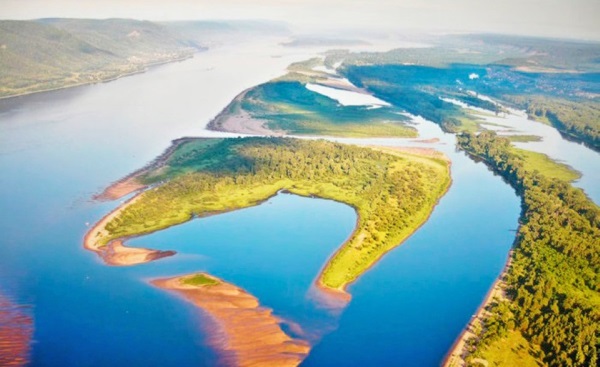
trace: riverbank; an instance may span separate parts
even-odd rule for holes
[[[511,250],[508,255],[506,263],[500,274],[491,287],[469,322],[461,332],[444,358],[441,364],[442,367],[462,367],[466,366],[466,357],[470,350],[468,349],[470,340],[477,337],[477,331],[482,329],[484,320],[489,316],[488,307],[495,301],[507,298],[504,290],[506,285],[504,281],[507,272],[511,265],[513,251]]]
[[[176,251],[162,251],[136,247],[126,247],[123,243],[127,238],[121,238],[110,241],[106,243],[102,242],[109,234],[105,227],[112,220],[120,215],[126,207],[136,202],[140,196],[138,195],[124,203],[98,221],[86,234],[84,238],[84,248],[96,253],[107,265],[120,266],[127,266],[145,263],[162,258],[174,255]]]
[[[277,131],[269,129],[265,124],[269,121],[254,118],[246,111],[241,108],[240,105],[245,96],[252,88],[250,88],[243,91],[239,94],[216,116],[208,123],[206,129],[216,131],[251,135],[274,136],[282,136],[287,133],[281,130]]]
[[[152,280],[151,284],[157,287],[177,294],[203,311],[213,320],[216,326],[204,331],[209,335],[210,342],[221,354],[222,360],[226,365],[245,366],[298,366],[308,354],[310,347],[308,343],[302,340],[292,338],[283,331],[280,325],[282,321],[273,315],[272,310],[261,306],[257,298],[240,288],[208,274],[201,273],[197,274]],[[195,281],[194,277],[202,277],[201,281]]]
[[[145,166],[135,171],[110,185],[100,193],[93,196],[93,200],[106,201],[110,201],[119,199],[127,195],[147,188],[148,186],[140,182],[139,178],[149,172],[157,169],[165,165],[171,157],[174,152],[178,149],[180,145],[193,140],[201,140],[204,138],[199,138],[183,137],[172,141],[170,146],[160,155]]]
[[[147,72],[150,68],[174,62],[183,61],[194,57],[194,53],[191,54],[165,60],[147,63],[142,65],[141,69],[133,70],[115,75],[110,75],[100,79],[87,82],[84,82],[69,84],[63,86],[51,88],[46,88],[38,90],[17,93],[4,96],[0,96],[0,100],[28,96],[36,94],[51,92],[67,89],[90,85],[102,83],[106,83],[126,77],[135,75]]]

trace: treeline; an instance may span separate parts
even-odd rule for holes
[[[495,171],[504,177],[517,191],[522,199],[522,212],[511,265],[505,278],[508,299],[491,307],[479,339],[475,341],[472,358],[484,356],[486,348],[513,330],[521,333],[530,344],[540,347],[542,356],[535,356],[550,366],[595,366],[599,364],[600,314],[600,209],[586,197],[582,191],[561,180],[547,178],[538,172],[525,169],[522,159],[512,153],[509,141],[490,132],[485,132],[478,135],[467,133],[458,136],[458,144],[471,154],[481,158]]]
[[[283,190],[306,196],[317,196],[349,204],[358,211],[359,222],[353,235],[327,266],[322,279],[324,284],[332,288],[340,288],[352,281],[387,251],[396,246],[424,221],[450,182],[447,162],[434,159],[413,160],[408,156],[389,154],[367,148],[362,148],[322,141],[306,141],[278,138],[238,138],[209,142],[201,140],[184,143],[176,151],[166,167],[159,168],[156,175],[151,174],[146,178],[147,182],[165,182],[142,194],[139,200],[125,208],[119,216],[105,226],[110,236],[104,239],[104,244],[112,239],[143,234],[184,222],[193,217],[228,211],[254,205]]]
[[[546,120],[562,133],[567,135],[572,138],[582,142],[597,151],[600,151],[600,104],[589,101],[581,101],[577,102],[566,100],[538,97],[540,98],[531,98],[526,105],[528,114],[537,119]]]

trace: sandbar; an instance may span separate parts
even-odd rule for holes
[[[203,277],[214,280],[216,284],[193,285],[185,283],[185,280],[198,275],[194,274],[150,281],[154,286],[174,292],[204,311],[214,322],[208,331],[210,342],[220,353],[224,364],[234,366],[270,366],[275,367],[298,366],[308,354],[310,347],[306,341],[292,338],[283,331],[280,325],[281,321],[272,314],[272,310],[261,306],[257,298],[240,288],[208,274],[200,273]]]
[[[136,247],[128,247],[123,244],[124,239],[114,240],[106,244],[101,244],[98,240],[109,235],[105,228],[106,224],[116,217],[129,205],[139,199],[139,194],[105,216],[92,227],[87,233],[84,238],[84,247],[96,253],[103,259],[106,264],[116,266],[125,266],[141,264],[174,255],[176,251],[162,251]]]

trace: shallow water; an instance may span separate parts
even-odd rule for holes
[[[347,142],[432,146],[445,152],[452,160],[453,185],[436,208],[429,221],[400,247],[391,252],[351,287],[352,301],[340,315],[318,307],[310,295],[311,284],[329,255],[348,237],[354,225],[355,213],[348,205],[282,194],[259,206],[191,222],[132,241],[136,245],[179,251],[174,257],[135,267],[107,267],[80,245],[88,226],[120,203],[89,203],[90,196],[112,181],[144,165],[167,147],[172,139],[188,135],[207,135],[203,128],[239,91],[279,74],[293,60],[306,57],[274,46],[261,48],[251,44],[242,50],[224,48],[197,55],[193,60],[168,65],[110,83],[14,99],[0,102],[0,183],[4,189],[1,199],[0,289],[18,303],[31,305],[35,328],[32,360],[35,366],[213,365],[216,355],[206,346],[198,311],[179,298],[148,285],[147,279],[205,270],[248,290],[283,319],[299,323],[316,345],[304,365],[317,366],[383,365],[432,366],[437,365],[502,269],[517,226],[519,202],[512,189],[480,163],[475,163],[454,148],[454,136],[442,133],[437,125],[415,118],[423,138],[439,137],[440,143],[426,144],[399,139],[342,140]],[[238,67],[241,52],[246,66]]]

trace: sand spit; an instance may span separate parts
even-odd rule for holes
[[[100,201],[112,201],[123,197],[131,193],[144,189],[148,186],[143,184],[138,180],[141,176],[149,172],[157,169],[165,165],[168,161],[173,153],[180,145],[193,140],[198,140],[203,138],[196,138],[184,137],[172,141],[172,144],[160,155],[145,166],[138,170],[115,182],[108,187],[101,193],[94,196],[93,199]]]
[[[163,251],[144,248],[124,246],[122,240],[116,240],[111,242],[107,245],[100,248],[96,251],[99,255],[108,265],[119,266],[127,266],[140,264],[175,255],[176,251]]]
[[[152,284],[160,288],[175,292],[204,311],[216,322],[216,330],[210,330],[210,341],[222,354],[223,361],[226,365],[235,366],[270,366],[274,367],[295,366],[299,365],[309,352],[310,346],[304,341],[291,338],[280,328],[280,320],[272,314],[272,310],[260,306],[258,299],[240,288],[219,279],[205,274],[201,275],[214,280],[219,284],[207,285],[190,285],[182,282],[191,275],[170,278],[153,280]]]
[[[116,266],[127,266],[141,264],[176,254],[176,251],[164,251],[141,248],[128,247],[123,245],[124,238],[112,241],[105,245],[99,242],[100,238],[104,238],[109,235],[105,228],[106,224],[119,215],[124,209],[140,198],[139,194],[133,198],[105,216],[92,227],[87,233],[84,238],[84,247],[89,250],[95,252],[103,259],[106,264]]]
[[[0,366],[9,366],[13,367],[21,366],[25,366],[29,364],[30,347],[33,331],[33,322],[31,317],[24,312],[23,307],[15,304],[0,293]]]
[[[251,135],[270,136],[282,136],[286,135],[285,131],[277,131],[269,129],[266,125],[267,121],[254,118],[246,111],[240,108],[236,112],[231,111],[231,106],[239,104],[249,90],[245,90],[233,99],[233,101],[218,114],[215,118],[211,120],[207,126],[208,130],[227,132]]]

